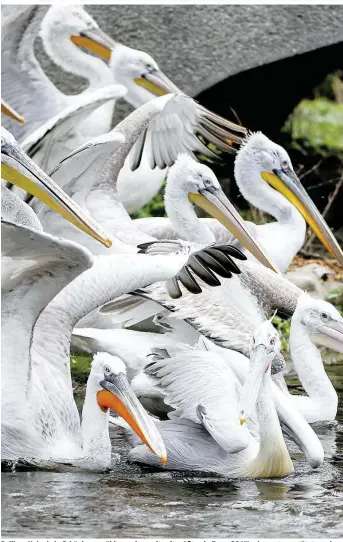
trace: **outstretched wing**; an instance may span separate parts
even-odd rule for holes
[[[201,423],[212,437],[226,452],[235,453],[244,449],[248,446],[250,438],[248,430],[240,425],[239,420],[238,401],[241,390],[241,386],[233,372],[220,356],[213,352],[176,344],[168,347],[164,350],[154,349],[154,361],[147,365],[145,369],[146,373],[158,379],[159,383],[166,394],[164,402],[176,409],[169,416],[173,418],[185,418],[196,423]]]
[[[63,239],[59,239],[40,231],[8,222],[2,221],[1,233],[2,237],[2,322],[3,330],[2,345],[3,361],[2,380],[15,378],[19,388],[19,383],[26,389],[30,374],[31,356],[30,351],[34,326],[40,313],[55,296],[62,289],[77,276],[92,265],[92,258],[90,253],[82,247]]]
[[[29,134],[21,143],[21,147],[28,155],[32,157],[44,147],[44,161],[39,163],[41,168],[46,171],[45,165],[50,163],[50,156],[53,152],[55,142],[63,140],[64,135],[73,130],[89,116],[96,109],[110,100],[115,99],[119,99],[125,95],[126,89],[121,85],[109,85],[103,88],[85,92],[80,94],[69,106],[60,111],[41,126]]]
[[[60,396],[63,404],[63,411],[68,413],[69,417],[63,418],[56,417],[50,399],[55,392],[59,393],[59,380],[50,371],[50,386],[44,388],[40,379],[37,357],[32,355],[35,348],[35,327],[40,315],[55,296],[72,280],[92,265],[92,256],[86,249],[66,240],[53,237],[40,231],[8,222],[2,221],[2,307],[2,429],[4,457],[29,457],[43,449],[44,439],[48,439],[58,430],[61,419],[68,419],[78,431],[79,427],[79,418],[73,398],[70,380],[63,379],[63,384]],[[48,374],[51,352],[47,351],[48,341],[45,341],[45,355],[42,362]],[[50,337],[56,335],[57,329],[53,326],[45,331]],[[29,415],[35,412],[34,421],[36,433],[31,425],[33,420]],[[31,398],[28,404],[27,395]]]
[[[190,251],[189,258],[187,262],[175,277],[166,283],[167,290],[171,298],[177,299],[183,295],[179,283],[180,283],[190,292],[194,294],[202,293],[202,289],[198,279],[210,286],[220,286],[221,282],[217,275],[224,278],[230,278],[234,274],[240,274],[240,270],[232,258],[245,261],[246,258],[240,251],[229,245],[221,245],[202,246],[192,243],[168,240],[166,241],[144,243],[138,246],[141,252],[152,254],[158,253],[163,254],[167,254],[174,251],[178,245],[189,245]]]
[[[163,170],[166,166],[172,166],[179,153],[187,153],[194,158],[198,155],[202,155],[211,160],[218,160],[218,154],[209,149],[208,143],[214,145],[221,151],[230,153],[235,152],[233,143],[240,145],[246,133],[246,129],[238,126],[216,115],[197,103],[191,98],[184,94],[169,95],[161,112],[150,121],[149,125],[136,142],[130,154],[130,166],[133,171],[140,166],[143,150],[147,155],[149,164],[153,170],[156,166]],[[233,127],[241,132],[236,135],[232,132]]]

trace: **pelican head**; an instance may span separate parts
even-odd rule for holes
[[[249,372],[246,378],[239,404],[240,420],[241,426],[249,418],[254,411],[260,388],[264,378],[270,378],[272,367],[274,360],[278,360],[280,356],[280,351],[281,345],[278,333],[269,320],[261,324],[255,331],[253,335],[250,351],[250,365]]]
[[[146,102],[156,97],[171,93],[179,93],[181,92],[165,74],[160,69],[157,63],[150,55],[143,51],[133,49],[111,39],[95,25],[96,23],[88,16],[93,22],[93,26],[86,29],[81,29],[78,33],[72,32],[71,39],[74,43],[87,49],[93,52],[103,59],[108,60],[116,82],[124,85],[128,91],[125,99],[135,107],[139,107]]]
[[[158,96],[162,96],[169,93],[179,93],[181,92],[161,70],[156,62],[150,55],[145,52],[127,47],[119,43],[114,50],[111,58],[110,65],[116,82],[121,83],[127,87],[128,91],[126,98],[131,104],[137,107],[150,100]]]
[[[123,362],[119,357],[111,355],[107,353],[99,353],[94,356],[89,380],[96,383],[97,391],[97,402],[100,408],[105,412],[110,408],[119,414],[131,427],[141,439],[161,460],[164,464],[167,462],[166,451],[163,441],[155,425],[146,412],[129,385],[126,374],[126,368]]]
[[[307,294],[303,294],[299,299],[292,320],[298,320],[305,326],[312,339],[321,344],[340,352],[343,352],[343,318],[337,309],[331,304],[323,300],[313,298]]]
[[[103,59],[109,60],[111,56],[111,51],[114,45],[113,40],[102,31],[94,20],[81,5],[56,5],[50,7],[41,24],[40,33],[46,49],[51,58],[55,58],[54,49],[54,43],[48,37],[53,30],[56,35],[56,39],[59,37],[57,33],[63,32],[74,43],[79,46],[90,50]]]
[[[253,197],[258,198],[258,179],[267,183],[290,201],[298,210],[314,232],[334,258],[343,265],[343,253],[341,248],[324,219],[308,195],[294,171],[291,161],[285,149],[271,141],[261,131],[247,136],[236,158],[235,165],[235,177],[243,195],[254,204]],[[241,181],[250,178],[250,187]],[[263,209],[263,205],[256,204]]]
[[[196,204],[222,223],[240,242],[247,249],[264,265],[274,270],[275,268],[257,242],[252,236],[241,217],[233,205],[228,199],[224,193],[214,173],[208,166],[199,163],[189,156],[185,154],[180,154],[174,164],[170,169],[168,174],[166,192],[172,193],[180,198],[188,197],[191,202]]]
[[[2,99],[1,100],[1,112],[6,115],[15,120],[23,124],[25,123],[25,122],[24,118]]]
[[[31,160],[21,148],[11,133],[2,127],[1,130],[1,174],[2,179],[23,189],[38,198],[56,212],[61,215],[74,225],[106,246],[110,247],[112,242],[107,233],[92,218],[88,213],[84,211],[46,174]]]

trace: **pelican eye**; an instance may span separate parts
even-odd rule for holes
[[[275,343],[275,338],[271,338],[273,339],[270,339],[270,345],[274,345]]]
[[[107,365],[104,366],[104,371],[105,375],[109,375],[111,372],[111,368]]]
[[[329,319],[329,315],[327,313],[323,312],[321,313],[321,317],[323,320],[327,320]]]

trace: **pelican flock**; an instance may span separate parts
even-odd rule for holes
[[[343,352],[343,317],[331,303],[313,298],[282,276],[304,243],[307,223],[334,259],[343,266],[343,249],[298,179],[287,151],[260,132],[254,133],[213,113],[182,92],[163,72],[151,56],[117,42],[104,32],[82,6],[4,6],[2,20],[2,110],[1,156],[2,282],[2,439],[1,458],[4,465],[60,470],[75,469],[102,471],[115,468],[115,448],[110,439],[110,426],[122,429],[131,449],[127,460],[169,470],[210,472],[231,478],[265,478],[286,476],[295,470],[287,444],[293,440],[313,469],[321,467],[325,451],[311,423],[335,421],[338,404],[337,392],[326,373],[319,345]],[[235,154],[235,180],[244,199],[276,220],[263,226],[244,221],[222,189],[210,163],[224,159],[226,154]],[[87,79],[87,89],[73,96],[64,95],[46,75],[35,54],[35,40],[39,36],[46,53],[61,69]],[[283,373],[285,366],[279,334],[271,322],[276,310],[290,318],[289,354],[305,393],[296,396],[289,392]],[[93,354],[81,417],[73,397],[70,355],[70,347]],[[165,218],[131,219],[131,215],[154,197],[165,180]],[[117,100],[125,99],[135,110],[112,129],[112,118]],[[198,218],[194,206],[203,208],[212,218]]]

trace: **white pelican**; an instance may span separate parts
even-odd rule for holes
[[[14,138],[6,129],[2,128],[1,152],[2,166],[2,178],[29,192],[47,207],[71,223],[71,230],[72,234],[79,229],[82,233],[81,240],[87,243],[87,234],[103,244],[106,248],[105,254],[110,253],[109,248],[114,248],[114,253],[125,252],[134,253],[143,252],[137,244],[127,245],[125,241],[107,233],[91,216],[87,211],[83,209],[72,199],[24,153]],[[199,244],[184,242],[166,241],[168,242],[158,244],[160,251],[165,254],[181,251],[187,258],[187,269],[194,267],[194,257],[206,257],[207,251],[213,250],[207,243]],[[223,276],[230,277],[232,273],[239,273],[239,269],[230,256],[240,260],[246,259],[244,255],[236,249],[228,246],[215,248],[225,262],[221,270]],[[195,274],[203,280],[212,283],[212,277],[216,262],[209,261],[203,265],[202,269]],[[186,287],[191,291],[197,287],[197,279],[187,271]],[[125,139],[121,133],[115,135],[110,141],[112,148],[114,140],[116,146]],[[149,241],[150,254],[156,254],[153,242]],[[64,233],[62,228],[55,233]],[[26,208],[19,205],[19,209]],[[116,211],[121,210],[114,206]]]
[[[307,396],[299,395],[291,396],[296,406],[308,422],[332,421],[336,418],[338,403],[337,393],[325,371],[320,351],[312,341],[317,337],[321,344],[325,344],[334,350],[343,352],[343,318],[335,307],[325,301],[314,299],[306,294],[299,298],[296,309],[291,320],[290,345],[290,351],[294,367]]]
[[[154,161],[167,160],[170,164],[176,159],[178,151],[173,126],[182,125],[187,133],[187,138],[181,145],[191,154],[198,149],[207,152],[206,147],[194,135],[204,119],[202,111],[192,99],[184,95],[169,94],[147,103],[135,111],[119,124],[109,133],[99,137],[77,149],[59,164],[51,174],[52,178],[83,207],[88,209],[95,218],[110,231],[123,241],[124,246],[113,246],[113,250],[128,251],[127,243],[136,246],[154,239],[144,235],[135,227],[118,199],[116,191],[116,180],[129,151],[132,162],[137,163],[141,157],[140,149],[148,134],[155,138],[155,133],[159,133],[159,143],[151,149],[149,159]],[[203,201],[211,210],[233,233],[264,265],[274,268],[246,227],[243,220],[221,190],[217,180],[209,186],[199,187],[203,195],[193,194],[194,198],[200,205]],[[94,253],[99,253],[99,246],[93,247],[87,239],[82,239],[78,230],[70,227],[38,202],[32,204],[40,219],[45,230],[53,234],[62,233],[66,237],[87,245]],[[158,132],[161,125],[165,126],[165,130]],[[169,128],[166,127],[167,119]]]
[[[112,72],[101,60],[81,51],[70,39],[72,33],[83,33],[90,41],[95,38],[104,42],[108,39],[95,22],[81,6],[50,6],[48,13],[43,7],[31,6],[4,6],[2,21],[2,97],[21,112],[26,122],[21,128],[11,121],[5,124],[20,142],[32,132],[64,110],[76,104],[89,90],[103,92],[103,88],[114,83]],[[48,171],[67,154],[86,140],[109,130],[111,125],[114,103],[113,98],[93,114],[80,126],[71,121],[64,128],[64,137],[60,139],[56,137],[51,151],[51,141],[47,140],[36,159],[44,159]],[[52,60],[63,69],[88,80],[88,89],[79,95],[66,95],[59,91],[46,75],[42,69],[34,54],[34,43],[39,31],[42,38],[44,46]]]
[[[111,466],[111,445],[108,430],[109,407],[113,409],[126,419],[145,442],[158,454],[162,461],[166,461],[165,449],[161,438],[127,383],[125,366],[119,358],[103,353],[94,358],[88,381],[81,425],[72,390],[69,357],[69,346],[73,320],[82,311],[86,312],[91,304],[106,298],[105,289],[112,297],[134,284],[145,283],[158,277],[170,276],[171,259],[134,256],[142,261],[113,261],[106,267],[101,264],[88,271],[93,262],[91,254],[84,248],[72,242],[29,228],[2,221],[2,456],[2,460],[13,461],[21,460],[43,466],[57,466],[67,463],[77,467],[95,470],[105,470]],[[143,273],[136,274],[137,265]],[[74,280],[81,272],[80,281]],[[131,264],[131,274],[127,269]],[[102,279],[98,275],[102,269]],[[83,295],[88,289],[88,297]],[[173,261],[181,260],[176,256]]]
[[[250,356],[250,366],[243,388],[228,365],[212,352],[205,364],[203,357],[198,357],[196,351],[179,347],[179,351],[170,355],[159,352],[155,359],[146,369],[166,392],[165,402],[177,409],[169,414],[170,420],[158,424],[159,431],[163,436],[168,456],[167,469],[193,471],[212,472],[232,478],[256,478],[285,476],[294,470],[282,433],[273,397],[273,384],[271,378],[271,369],[275,358],[280,352],[280,342],[278,334],[268,320],[256,329],[252,338]],[[307,442],[307,448],[316,447],[318,454],[314,467],[319,467],[323,460],[323,451],[316,436],[309,426],[303,423],[299,414],[297,431],[301,426],[306,429],[306,435],[299,433],[300,439]],[[134,448],[129,455],[130,460],[152,465],[157,463],[144,445],[139,445],[136,440],[131,438]],[[252,423],[243,424],[251,419]]]
[[[100,41],[98,46],[81,34],[72,36],[72,40],[79,45],[89,49],[108,62],[113,74],[115,82],[124,85],[127,89],[126,101],[136,108],[155,98],[170,93],[183,93],[180,89],[163,73],[156,62],[150,55],[143,51],[133,49],[113,40],[108,48],[109,42]],[[156,168],[149,158],[149,153],[143,151],[138,170],[132,171],[129,157],[125,162],[124,166],[118,177],[118,191],[120,199],[126,210],[131,214],[135,213],[156,195],[166,176],[167,171],[164,167],[172,164],[170,162]],[[215,144],[219,149],[228,152],[234,152],[235,147],[240,144],[245,133],[246,129],[215,114],[203,107],[199,106],[202,111],[203,119],[197,130],[197,135],[202,137],[209,143]],[[174,132],[178,136],[172,139],[175,148],[181,149],[180,144],[187,140],[187,130],[179,123],[174,123]],[[172,117],[166,119],[166,125],[162,122],[159,127],[160,132],[171,127]],[[216,159],[216,155],[210,152],[210,157]],[[155,139],[159,137],[156,132]],[[223,141],[222,135],[226,135]]]
[[[307,222],[334,258],[343,265],[343,252],[327,224],[302,186],[294,171],[288,154],[282,147],[274,143],[261,133],[258,132],[247,136],[236,157],[235,164],[235,176],[242,195],[254,206],[267,212],[276,218],[276,222],[258,225],[249,222],[249,227],[276,267],[283,273],[287,270],[292,260],[304,243]],[[212,231],[212,239],[222,243],[232,242],[230,235],[218,222],[212,219],[197,219],[194,213],[191,220],[189,204],[186,200],[187,195],[183,193],[180,184],[182,179],[191,178],[195,180],[197,176],[202,175],[213,178],[214,175],[207,166],[195,163],[187,157],[183,157],[169,170],[165,201],[168,218],[148,218],[136,220],[135,225],[145,233],[156,238],[175,238],[180,236],[186,239],[191,235],[194,240],[195,231],[203,232],[206,228],[207,232]],[[188,222],[192,222],[193,230],[180,228],[180,220],[170,212],[169,200],[174,197],[179,199],[179,216],[187,212]]]

